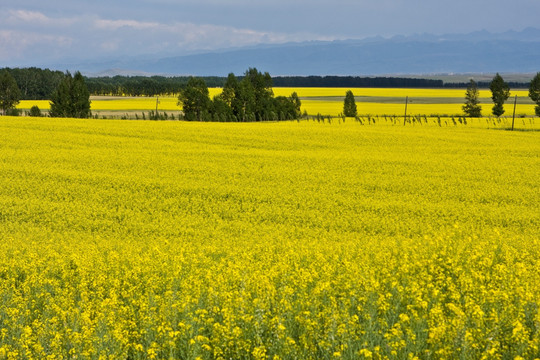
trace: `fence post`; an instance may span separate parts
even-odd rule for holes
[[[406,125],[407,109],[408,100],[408,96],[406,96],[405,105],[404,121],[404,126]]]
[[[517,96],[517,95],[515,95],[515,98],[513,111],[512,128],[512,132],[514,129],[515,114],[516,110]]]

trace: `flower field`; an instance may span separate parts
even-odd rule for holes
[[[390,122],[363,126],[357,122],[195,123],[176,121],[130,121],[0,117],[0,342],[0,359],[473,359],[540,359],[540,133],[536,131],[507,131],[465,126],[391,126]]]
[[[465,93],[465,89],[392,89],[370,88],[352,88],[360,115],[393,115],[404,116],[405,98],[409,97],[407,114],[434,116],[438,115],[442,116],[463,115],[462,107]],[[278,96],[290,96],[292,92],[296,92],[302,101],[302,110],[306,110],[309,115],[315,115],[319,113],[323,115],[337,116],[343,112],[343,102],[347,88],[273,88],[274,94]],[[125,114],[133,118],[136,113],[140,117],[142,112],[156,111],[156,97],[124,97],[100,96],[91,98],[91,108],[93,113],[100,116],[121,116]],[[528,96],[528,90],[511,90],[511,97],[505,104],[505,116],[512,116],[513,108],[513,96],[518,95],[518,105],[516,111],[517,116],[534,116],[534,104]],[[176,96],[159,97],[158,111],[178,114],[181,109],[177,104],[178,100]],[[492,107],[491,92],[487,90],[480,90],[480,99],[484,116],[490,116]],[[33,105],[37,105],[40,109],[45,110],[49,109],[49,102],[45,100],[22,100],[18,106],[19,109],[29,110]],[[221,88],[210,88],[210,97],[221,93]]]

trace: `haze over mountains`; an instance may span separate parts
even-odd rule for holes
[[[229,73],[241,74],[249,67],[255,67],[274,76],[283,75],[394,75],[417,74],[478,73],[534,73],[540,70],[540,29],[528,28],[522,31],[510,31],[502,33],[492,33],[485,31],[463,34],[396,36],[391,38],[374,37],[359,40],[321,41],[290,43],[275,45],[261,45],[170,57],[163,57],[158,54],[141,57],[126,57],[101,61],[84,61],[68,64],[50,64],[49,67],[62,70],[67,69],[77,69],[90,76],[150,74],[176,75],[225,76]]]

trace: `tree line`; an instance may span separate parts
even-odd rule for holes
[[[411,78],[389,77],[370,77],[348,76],[282,76],[273,78],[275,87],[339,87],[360,88],[364,87],[375,88],[442,88],[444,84],[442,80],[421,79]]]
[[[92,95],[140,96],[177,95],[186,85],[190,78],[185,76],[172,77],[154,76],[150,77],[138,76],[133,77],[125,76],[116,76],[112,77],[99,77],[87,78],[88,88]],[[295,76],[272,77],[273,86],[280,87],[366,87],[395,88],[399,87],[408,88],[443,88],[443,80],[416,79],[389,77],[373,77],[329,76],[309,76],[305,77]],[[224,87],[229,77],[201,77],[209,87]],[[242,80],[244,75],[240,75],[237,79]]]
[[[510,95],[510,86],[502,77],[498,72],[488,85],[492,95],[491,97],[493,102],[492,114],[499,117],[505,113],[504,104]],[[482,116],[482,107],[479,100],[479,90],[478,85],[472,78],[468,84],[465,96],[465,102],[462,109],[466,116],[476,118]],[[529,96],[537,105],[535,108],[535,114],[540,117],[540,71],[528,85],[529,87]],[[358,113],[354,95],[350,89],[345,94],[342,116],[347,117],[357,117]]]
[[[34,67],[29,68],[8,68],[0,69],[1,73],[8,73],[15,81],[19,89],[21,99],[28,100],[48,100],[64,77],[64,73],[60,71],[54,71],[47,69],[42,69]]]
[[[441,80],[389,77],[328,76],[272,76],[273,86],[282,87],[336,87],[353,88],[358,87],[387,88],[466,88],[469,83],[445,83]],[[158,76],[114,76],[112,77],[85,77],[86,84],[91,95],[102,96],[110,95],[115,96],[152,96],[178,95],[187,84],[190,78],[189,76],[176,76],[172,77]],[[30,68],[9,68],[1,69],[8,72],[15,80],[21,92],[21,99],[28,100],[48,100],[65,75],[63,72],[32,67]],[[228,77],[202,77],[208,87],[223,87],[227,81]],[[527,88],[529,83],[509,82],[509,86],[516,88]],[[482,81],[476,84],[481,88],[486,88],[490,87],[490,82]],[[242,80],[244,75],[240,75],[237,79]]]
[[[179,93],[178,104],[183,106],[184,119],[202,121],[268,121],[297,119],[302,115],[300,111],[301,102],[296,93],[292,93],[290,97],[279,96],[275,98],[272,89],[274,79],[267,73],[261,73],[255,68],[249,68],[241,78],[230,73],[224,82],[222,93],[210,100],[208,86],[204,78],[188,77],[186,83],[173,89]],[[69,72],[63,73],[34,68],[24,69],[0,69],[0,109],[3,115],[18,115],[15,107],[21,99],[51,99],[50,115],[57,117],[90,117],[90,91],[87,79],[77,72],[72,76]],[[498,72],[489,84],[493,102],[492,115],[501,116],[504,112],[504,103],[510,95],[510,86]],[[479,100],[478,84],[472,78],[467,87],[465,102],[462,108],[465,114],[470,117],[480,117],[482,109]],[[529,82],[529,97],[536,103],[535,114],[540,117],[540,72]],[[344,116],[356,116],[357,110],[353,93],[349,89],[344,100]],[[34,107],[30,111],[31,116],[41,116],[40,108]],[[158,84],[154,78],[142,78],[149,83]],[[211,81],[219,82],[219,78],[212,77]],[[41,83],[45,88],[39,88]],[[53,89],[51,84],[57,84]]]
[[[108,95],[117,96],[150,96],[177,95],[187,84],[190,78],[189,76],[166,77],[162,76],[153,76],[149,77],[141,76],[116,76],[112,77],[94,77],[86,78],[87,84],[91,95],[104,96]],[[203,77],[208,87],[221,87],[225,84],[226,78],[220,77]]]
[[[493,105],[491,113],[496,116],[499,117],[505,113],[504,104],[510,95],[510,86],[502,77],[498,72],[489,84],[489,88],[491,92]],[[479,101],[479,97],[478,84],[472,79],[471,79],[467,88],[465,96],[465,103],[462,107],[465,114],[470,117],[482,117],[482,108]],[[529,97],[537,104],[535,107],[535,114],[540,117],[540,71],[531,81],[529,85]]]
[[[191,77],[188,81],[185,88],[181,90],[178,99],[178,105],[182,106],[185,120],[192,121],[210,121],[233,122],[258,121],[272,121],[298,119],[301,115],[301,102],[296,93],[292,93],[290,97],[279,96],[275,98],[272,89],[272,79],[268,72],[262,73],[255,68],[248,68],[241,80],[232,73],[229,74],[223,88],[222,93],[210,99],[207,84],[203,78]]]
[[[208,86],[203,78],[190,77],[187,82],[179,91],[178,102],[183,108],[183,119],[190,121],[221,121],[226,122],[249,121],[271,121],[296,119],[300,117],[301,102],[296,93],[292,93],[290,97],[279,96],[274,98],[272,87],[272,79],[268,72],[262,73],[255,68],[249,68],[240,80],[234,74],[230,73],[224,84],[222,93],[210,100]],[[66,72],[50,95],[50,107],[49,116],[56,117],[87,118],[92,116],[90,108],[90,92],[86,80],[79,71],[73,74]],[[22,97],[22,93],[15,79],[10,71],[3,69],[0,73],[0,106],[3,115],[19,115],[15,107]],[[31,116],[41,116],[41,110],[35,106],[30,111]]]

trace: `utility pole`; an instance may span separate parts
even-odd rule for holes
[[[517,96],[517,95],[515,95],[515,98],[513,111],[512,128],[512,132],[514,129],[515,114],[516,110]]]
[[[407,113],[408,95],[407,97],[406,95],[405,106],[404,121],[404,126],[406,125]]]

